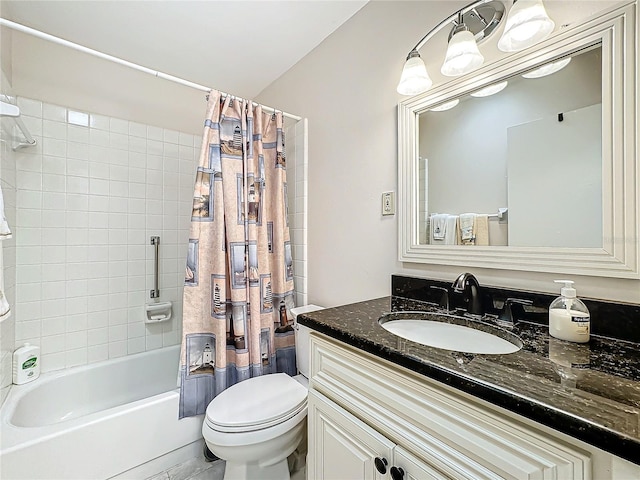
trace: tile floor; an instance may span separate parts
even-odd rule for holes
[[[210,462],[206,462],[203,456],[198,456],[180,464],[174,466],[145,480],[222,480],[225,469],[225,462],[221,460]]]
[[[158,474],[148,478],[145,480],[222,480],[224,475],[225,467],[225,461],[219,460],[212,462],[206,462],[203,456],[198,456],[180,464],[174,466]],[[302,468],[292,475],[291,480],[305,480],[306,476],[305,468]]]

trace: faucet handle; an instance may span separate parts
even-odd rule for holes
[[[428,288],[436,290],[439,290],[443,292],[439,302],[438,305],[442,308],[446,309],[448,312],[450,309],[449,292],[447,288],[439,286],[432,285]]]
[[[507,298],[504,303],[503,308],[498,317],[497,321],[501,324],[511,326],[515,325],[515,321],[513,313],[512,305],[520,305],[521,311],[523,305],[533,305],[533,300],[514,298]]]

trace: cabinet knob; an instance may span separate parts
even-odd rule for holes
[[[374,460],[375,467],[377,471],[381,474],[386,474],[387,470],[388,461],[385,458],[381,457],[376,457]]]
[[[401,467],[392,466],[390,470],[390,472],[392,480],[403,480],[405,472],[404,471]]]

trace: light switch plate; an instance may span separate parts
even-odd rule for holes
[[[382,215],[395,215],[395,196],[393,191],[389,192],[382,192]]]

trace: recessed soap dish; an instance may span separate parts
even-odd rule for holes
[[[172,313],[172,302],[158,302],[156,303],[151,303],[146,305],[146,318],[145,323],[158,323],[167,321],[171,319]]]

